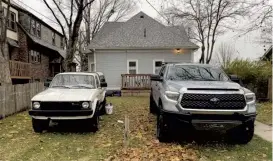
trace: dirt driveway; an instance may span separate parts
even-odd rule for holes
[[[0,121],[0,161],[34,160],[36,161],[61,160],[65,161],[74,160],[86,161],[105,160],[171,160],[175,161],[182,160],[230,160],[234,161],[238,160],[270,160],[272,156],[271,144],[256,137],[248,145],[231,145],[224,143],[219,140],[208,140],[208,142],[198,144],[193,141],[165,143],[159,143],[155,137],[155,116],[148,114],[148,108],[149,102],[147,97],[124,97],[120,98],[109,98],[108,101],[114,103],[114,115],[104,116],[101,122],[101,128],[99,132],[95,133],[88,133],[80,132],[79,125],[71,123],[60,126],[54,125],[46,132],[42,134],[36,134],[32,131],[31,124],[31,120],[26,112],[12,116]],[[123,148],[123,124],[117,122],[124,119],[126,113],[129,117],[130,121],[130,137],[128,150]]]

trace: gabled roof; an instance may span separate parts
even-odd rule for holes
[[[94,49],[168,49],[179,48],[198,49],[198,46],[191,42],[189,40],[184,28],[180,26],[168,27],[158,22],[144,13],[140,12],[134,16],[126,22],[111,22],[105,23],[99,32],[91,42],[91,43],[87,49],[91,50]]]

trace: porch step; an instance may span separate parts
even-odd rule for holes
[[[121,90],[121,95],[124,96],[149,96],[150,94],[150,90]]]

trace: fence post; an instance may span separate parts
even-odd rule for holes
[[[125,122],[124,133],[124,145],[126,149],[127,149],[127,148],[129,144],[129,118],[126,114],[125,118]]]

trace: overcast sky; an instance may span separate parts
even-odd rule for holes
[[[254,42],[259,38],[260,34],[258,31],[239,38],[235,35],[238,33],[230,31],[219,37],[216,41],[215,51],[217,49],[221,43],[227,43],[233,46],[237,52],[237,56],[241,58],[257,59],[263,55],[264,51],[264,49],[269,47],[269,45],[264,46],[264,44],[259,44]],[[50,24],[53,28],[58,28],[58,25],[52,21],[55,21],[53,17],[49,11],[43,3],[42,0],[13,0],[46,22]],[[138,3],[138,8],[137,8],[135,13],[142,11],[154,18],[159,18],[160,16],[154,8],[145,0],[136,0],[137,5]],[[158,0],[147,0],[159,11],[162,6],[162,3],[158,3]],[[195,54],[195,61],[197,61],[200,55],[198,50]],[[242,22],[246,21],[248,20],[242,20]]]

